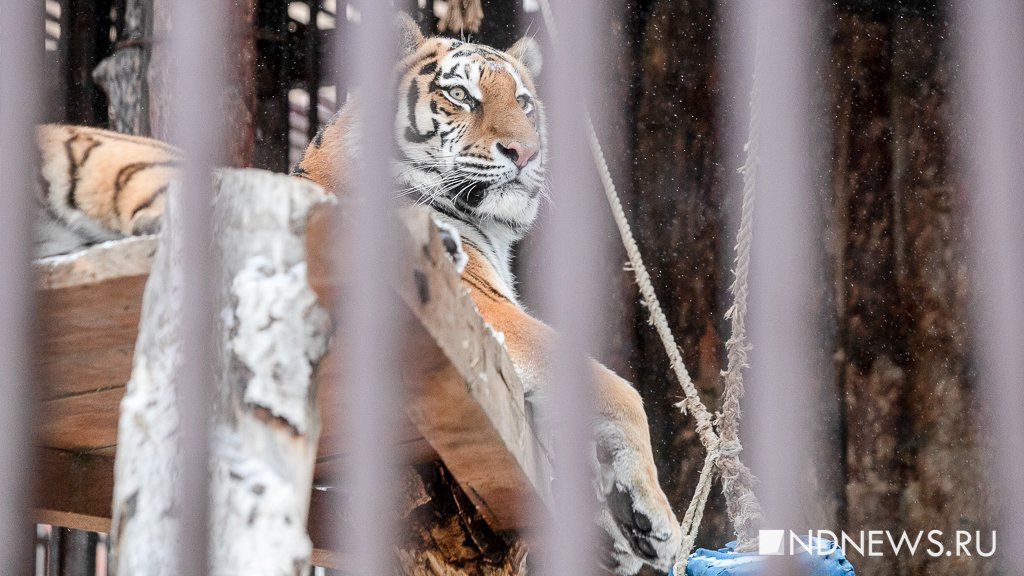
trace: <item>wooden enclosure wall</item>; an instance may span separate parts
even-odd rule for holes
[[[839,451],[820,456],[822,506],[812,514],[813,528],[921,530],[991,529],[985,516],[975,399],[967,347],[967,280],[964,200],[954,179],[955,140],[949,91],[955,77],[946,15],[931,2],[822,1],[820,17],[827,53],[819,55],[826,107],[819,126],[830,143],[831,173],[820,178],[828,257],[820,284],[827,287],[815,305],[835,339],[823,344],[834,361],[821,416],[821,431],[831,435]],[[741,158],[723,142],[727,114],[746,115],[747,102],[724,102],[723,3],[710,0],[632,0],[610,28],[627,42],[618,64],[622,84],[610,87],[611,94],[627,94],[621,125],[609,130],[609,140],[624,139],[627,150],[619,172],[632,222],[694,382],[715,407],[720,389],[718,373],[724,366],[724,297],[733,250],[727,210],[737,189],[731,180]],[[690,422],[673,405],[681,395],[669,373],[661,344],[648,324],[629,274],[613,271],[621,334],[610,343],[605,361],[638,385],[647,405],[661,479],[677,510],[683,510],[691,497],[704,455]],[[912,558],[851,558],[859,574],[890,575],[985,574],[993,565],[979,558],[937,559],[919,555]],[[714,492],[697,545],[716,548],[732,538],[720,496]]]

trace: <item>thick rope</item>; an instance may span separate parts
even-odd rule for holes
[[[695,493],[684,515],[681,525],[683,535],[680,545],[680,552],[684,551],[685,555],[679,554],[673,572],[681,575],[685,574],[687,560],[695,545],[696,538],[706,507],[706,503],[709,496],[714,474],[713,470],[720,455],[720,450],[712,450],[707,453]]]
[[[586,118],[589,142],[602,184],[643,300],[649,315],[649,323],[653,325],[668,355],[671,368],[684,391],[685,400],[679,405],[685,414],[688,409],[697,422],[696,427],[703,446],[710,452],[719,446],[719,438],[714,429],[712,417],[700,398],[697,390],[687,370],[665,315],[659,302],[623,209],[592,122],[588,113]]]
[[[685,415],[688,411],[696,419],[696,429],[707,454],[694,496],[691,500],[681,525],[682,537],[673,574],[684,575],[687,560],[692,551],[710,492],[716,463],[720,453],[720,439],[714,429],[712,417],[701,400],[684,363],[680,352],[655,292],[622,206],[589,114],[587,115],[588,138],[601,181],[643,300],[649,315],[649,323],[654,326],[669,357],[670,366],[683,389],[685,400],[677,405]]]
[[[741,171],[743,178],[743,193],[739,228],[737,234],[734,280],[730,287],[733,303],[725,315],[731,322],[731,335],[726,344],[728,364],[724,375],[724,387],[721,412],[716,423],[723,444],[728,444],[735,455],[724,460],[720,469],[727,506],[727,511],[737,536],[737,549],[744,550],[751,548],[756,540],[756,525],[761,517],[761,508],[753,493],[754,476],[737,458],[742,449],[738,436],[738,427],[742,412],[740,402],[744,392],[742,372],[748,366],[747,354],[750,349],[745,324],[748,296],[750,255],[753,232],[752,219],[756,189],[760,125],[758,80],[755,75],[752,83],[748,132],[748,141],[745,147],[746,158]]]
[[[688,557],[692,552],[710,492],[716,465],[720,466],[721,442],[714,429],[712,417],[702,401],[689,375],[658,299],[623,210],[592,122],[588,113],[587,124],[589,141],[602,183],[638,286],[649,315],[649,323],[654,326],[670,359],[670,366],[684,391],[685,400],[677,405],[685,415],[688,411],[696,419],[696,430],[707,455],[694,493],[681,524],[682,537],[673,574],[684,575]]]
[[[746,354],[749,348],[746,340],[745,321],[752,213],[755,186],[756,162],[755,129],[757,125],[756,112],[751,113],[751,141],[747,147],[747,158],[744,168],[744,197],[737,243],[736,277],[731,287],[735,302],[727,314],[733,325],[733,335],[727,343],[729,363],[726,371],[723,410],[718,422],[723,428],[723,438],[715,431],[715,424],[690,377],[654,289],[621,203],[589,112],[585,115],[589,143],[604,191],[652,325],[656,330],[670,360],[670,367],[684,391],[684,400],[677,405],[685,415],[687,411],[694,416],[698,436],[707,453],[695,492],[681,523],[682,537],[673,572],[679,576],[684,575],[689,556],[692,552],[716,470],[722,476],[729,517],[736,530],[740,546],[750,546],[755,522],[760,518],[760,506],[752,490],[755,481],[751,471],[737,458],[742,449],[737,434],[740,412],[739,401],[743,394],[742,369],[746,367]],[[553,40],[558,36],[549,0],[540,0],[541,12]]]

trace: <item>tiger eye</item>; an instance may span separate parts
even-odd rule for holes
[[[517,102],[520,107],[524,109],[527,107],[528,101],[525,96],[521,96],[517,97]]]
[[[448,92],[450,96],[454,99],[458,101],[464,101],[467,95],[466,92],[463,88],[459,87],[453,87]]]

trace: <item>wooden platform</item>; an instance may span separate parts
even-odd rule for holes
[[[496,530],[522,528],[531,520],[522,512],[539,500],[546,500],[550,465],[531,431],[524,409],[523,390],[508,358],[479,315],[457,277],[429,216],[422,212],[404,213],[406,274],[396,288],[411,312],[403,371],[410,395],[399,447],[411,463],[442,460],[487,521]],[[129,378],[143,291],[157,242],[151,238],[135,238],[95,247],[77,254],[37,262],[39,334],[37,377],[40,404],[37,425],[38,460],[36,521],[92,531],[109,531],[119,403]],[[327,487],[337,484],[337,469],[347,450],[335,416],[324,413],[324,430],[319,447],[316,482]],[[339,566],[339,554],[326,549],[328,528],[319,492],[314,491],[309,523],[318,563]],[[320,371],[321,406],[332,406],[339,389],[336,383],[335,342]],[[314,257],[309,262],[310,280],[317,292],[327,298],[343,289],[330,285],[330,260]],[[316,255],[324,235],[322,214],[311,221],[310,253]]]

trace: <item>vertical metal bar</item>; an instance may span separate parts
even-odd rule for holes
[[[991,478],[997,481],[992,499],[998,523],[998,557],[1006,574],[1019,571],[1024,552],[1024,353],[1024,305],[1020,293],[1024,280],[1024,225],[1024,117],[1020,114],[1024,99],[1024,9],[1020,2],[1005,0],[986,2],[953,2],[962,31],[958,46],[963,72],[958,88],[965,108],[957,116],[966,135],[963,152],[967,161],[963,184],[970,196],[971,273],[974,283],[971,332],[974,336],[982,406],[981,421],[994,439]]]
[[[224,91],[226,49],[224,43],[229,1],[177,0],[169,5],[171,26],[170,53],[170,139],[183,150],[182,195],[172,206],[182,226],[170,232],[181,236],[184,258],[181,270],[181,295],[184,313],[182,321],[182,363],[178,376],[178,405],[181,435],[178,468],[181,474],[176,501],[180,507],[178,573],[184,576],[200,576],[208,572],[208,540],[209,490],[208,482],[209,428],[212,395],[209,351],[213,316],[213,293],[209,279],[216,277],[211,255],[211,223],[209,219],[212,187],[211,170],[224,155],[221,102]]]
[[[750,434],[747,438],[752,467],[761,480],[765,528],[789,530],[804,529],[801,514],[804,499],[813,497],[807,482],[809,462],[802,447],[812,439],[809,417],[815,406],[808,400],[816,395],[815,375],[822,365],[821,332],[814,319],[814,266],[821,259],[814,246],[820,245],[820,225],[816,220],[814,174],[821,168],[814,165],[812,71],[815,37],[812,30],[812,6],[805,0],[758,0],[751,5],[732,9],[738,33],[731,35],[742,43],[746,39],[755,39],[756,47],[734,46],[732,55],[754,54],[755,94],[751,113],[759,131],[756,150],[758,175],[751,259],[749,320],[752,348],[747,407]],[[774,562],[768,567],[771,574],[793,574],[797,568]],[[748,101],[748,93],[733,95],[740,102]]]
[[[596,347],[605,324],[599,312],[607,307],[600,305],[601,283],[591,280],[608,268],[604,263],[609,217],[589,147],[584,112],[597,110],[598,102],[593,99],[580,100],[580,95],[600,94],[602,67],[599,40],[607,6],[581,0],[552,1],[553,22],[567,23],[552,33],[554,44],[546,61],[551,63],[545,74],[547,85],[542,87],[549,126],[548,149],[542,152],[550,167],[552,206],[546,228],[540,230],[541,312],[559,334],[552,356],[553,371],[549,390],[539,409],[552,414],[541,420],[559,423],[553,438],[554,479],[551,520],[544,526],[541,555],[542,574],[596,574],[596,513],[591,464],[596,416],[595,391],[595,371],[585,356]],[[598,128],[602,125],[600,115],[595,120]]]
[[[58,547],[59,557],[55,571],[51,572],[51,576],[96,576],[96,549],[98,542],[98,533],[68,528],[54,528],[60,535]]]
[[[342,251],[343,268],[336,271],[338,284],[345,287],[337,312],[339,335],[342,343],[341,378],[345,407],[338,406],[333,415],[345,423],[344,436],[350,456],[343,474],[350,496],[346,506],[347,516],[343,525],[353,527],[341,535],[341,549],[352,555],[351,573],[358,576],[374,576],[392,573],[394,534],[394,499],[397,490],[396,421],[400,376],[398,370],[399,311],[401,307],[393,295],[397,256],[392,205],[394,191],[389,178],[393,151],[394,99],[391,74],[397,53],[390,3],[366,0],[355,5],[360,14],[359,23],[350,28],[352,36],[344,42],[349,51],[336,50],[338,67],[351,77],[358,120],[359,146],[353,152],[356,160],[345,167],[354,176],[352,190],[345,190],[345,224],[335,245]],[[343,9],[339,6],[338,19],[343,18]]]
[[[47,563],[47,568],[46,573],[50,576],[54,576],[59,574],[59,568],[62,558],[62,546],[63,536],[62,529],[52,525],[48,544]]]
[[[32,250],[31,225],[34,203],[32,199],[37,164],[34,125],[40,116],[41,76],[44,41],[43,37],[44,19],[43,3],[20,0],[0,0],[0,152],[5,160],[0,165],[0,194],[6,203],[0,213],[0,310],[0,407],[0,535],[0,566],[5,573],[29,574],[32,558],[32,523],[27,516],[30,494],[27,481],[33,465],[31,417],[34,408],[32,392],[32,321],[34,302],[30,262]]]

